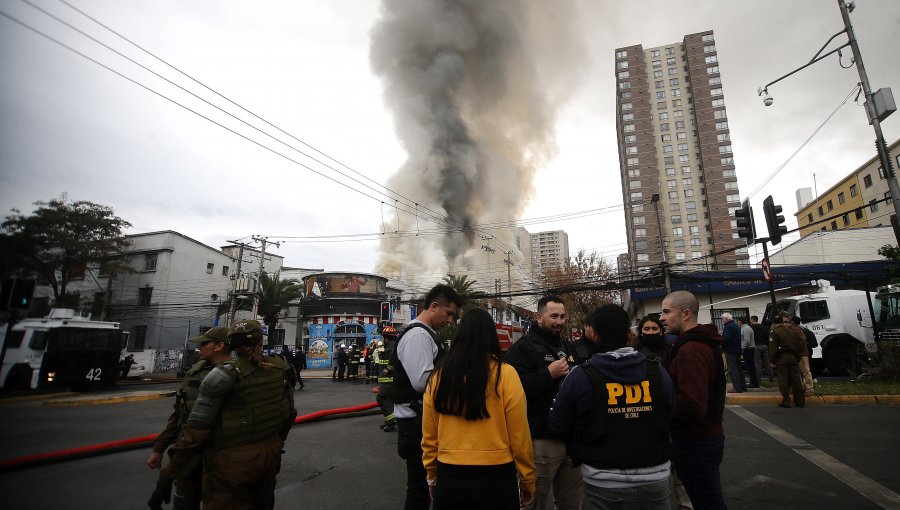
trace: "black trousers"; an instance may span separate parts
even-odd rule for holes
[[[398,441],[398,455],[406,461],[407,471],[407,490],[403,510],[428,510],[431,502],[426,479],[426,472],[422,460],[423,453],[421,448],[422,434],[422,424],[421,417],[397,419]]]
[[[514,463],[488,466],[458,465],[443,464],[439,462],[437,468],[437,483],[435,487],[434,510],[462,509],[471,510],[518,510],[520,503],[516,469]]]

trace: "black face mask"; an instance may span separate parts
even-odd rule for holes
[[[656,334],[641,334],[640,339],[641,344],[649,349],[654,350],[658,349],[664,346],[666,342],[665,334],[660,333]]]

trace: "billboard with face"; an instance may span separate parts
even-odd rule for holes
[[[353,273],[321,273],[315,275],[311,275],[304,278],[307,296],[335,297],[354,296],[378,296],[385,295],[387,279],[376,275]]]

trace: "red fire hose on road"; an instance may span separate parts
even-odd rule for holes
[[[158,434],[151,434],[143,436],[80,447],[22,456],[6,459],[0,459],[0,472],[4,472],[14,470],[95,456],[151,446]],[[366,404],[348,407],[323,410],[296,417],[293,424],[301,424],[333,416],[338,416],[344,414],[351,416],[358,416],[360,412],[369,410],[379,406],[376,401]]]

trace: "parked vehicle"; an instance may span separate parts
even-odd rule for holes
[[[811,369],[815,375],[826,368],[831,375],[845,375],[849,373],[859,373],[861,363],[877,353],[877,346],[875,340],[875,322],[870,311],[866,292],[855,290],[837,290],[826,280],[817,280],[813,283],[816,288],[814,292],[788,297],[775,302],[776,313],[784,311],[801,319],[801,325],[813,332],[819,345],[812,350]],[[768,304],[763,320],[763,324],[772,324],[772,305]],[[882,305],[870,294],[876,318]]]
[[[92,321],[79,316],[72,309],[53,309],[47,317],[25,319],[7,328],[3,341],[4,356],[0,373],[0,384],[5,388],[41,389],[54,388],[92,388],[113,387],[120,372],[120,356],[124,345],[123,336],[119,323],[113,322]]]

